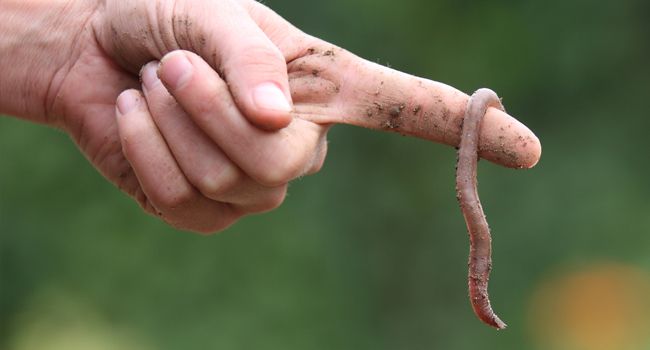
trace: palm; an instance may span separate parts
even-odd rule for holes
[[[115,117],[115,101],[120,92],[129,88],[134,88],[139,86],[137,77],[126,72],[117,65],[97,47],[94,40],[87,40],[88,44],[82,44],[81,54],[62,84],[57,105],[65,119],[65,127],[84,154],[103,175],[120,188],[144,203],[144,199],[137,181],[127,161],[122,153]]]

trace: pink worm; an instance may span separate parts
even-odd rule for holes
[[[458,152],[456,179],[456,191],[458,200],[467,225],[470,241],[468,281],[470,302],[477,317],[487,324],[498,329],[503,329],[507,326],[493,311],[489,301],[488,290],[489,275],[492,267],[491,256],[491,239],[490,230],[478,196],[477,183],[478,141],[481,122],[488,108],[492,107],[497,108],[505,112],[503,105],[495,92],[489,89],[484,88],[476,91],[469,99],[466,110],[462,128],[461,140]]]

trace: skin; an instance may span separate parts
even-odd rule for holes
[[[177,228],[209,234],[225,229],[243,216],[276,209],[284,199],[289,181],[321,169],[327,151],[326,134],[332,124],[343,123],[411,135],[456,147],[460,140],[460,127],[468,96],[450,86],[398,72],[375,64],[300,31],[264,5],[252,0],[139,0],[133,1],[5,0],[0,3],[0,52],[11,52],[0,57],[0,112],[65,130],[89,160],[107,179],[136,200],[145,210]],[[481,157],[509,167],[532,167],[542,152],[538,140],[525,126],[501,111],[491,110],[486,115],[479,148]],[[261,104],[257,94],[259,86],[276,86],[278,93],[272,104]]]
[[[307,49],[308,53],[288,63],[290,83],[295,108],[296,116],[321,124],[339,123],[353,125],[376,130],[394,132],[456,147],[460,144],[461,127],[469,95],[445,84],[403,73],[360,58],[344,50],[320,41]],[[537,163],[541,155],[541,145],[537,137],[524,125],[503,111],[492,108],[485,113],[484,127],[480,130],[479,157],[509,168],[531,168]]]
[[[484,116],[489,109],[505,110],[499,98],[491,89],[478,89],[469,100],[462,128],[462,134],[458,152],[456,183],[457,198],[467,225],[470,241],[468,281],[470,301],[476,315],[485,323],[500,330],[506,328],[506,324],[494,313],[490,304],[488,293],[488,287],[489,275],[492,267],[491,256],[491,239],[490,230],[478,196],[477,183],[477,170],[479,134]]]

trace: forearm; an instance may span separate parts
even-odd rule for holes
[[[0,0],[0,113],[11,115],[41,123],[52,124],[50,111],[55,99],[57,85],[60,85],[75,53],[75,43],[92,13],[94,1],[52,0]]]

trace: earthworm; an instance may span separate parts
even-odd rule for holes
[[[538,138],[525,126],[507,114],[495,93],[486,89],[479,90],[468,100],[465,94],[445,84],[408,75],[359,58],[349,52],[328,44],[323,46],[314,46],[303,55],[287,63],[295,117],[319,124],[347,124],[371,129],[394,132],[459,147],[459,156],[457,166],[457,193],[470,235],[469,287],[472,306],[479,318],[500,330],[506,326],[492,311],[488,297],[487,288],[489,273],[491,269],[491,240],[488,226],[479,201],[476,186],[476,168],[478,157],[512,168],[532,168],[538,161],[541,155],[541,145]],[[482,134],[479,140],[479,130]]]
[[[504,107],[496,93],[489,89],[483,88],[476,91],[470,98],[467,104],[462,129],[461,140],[457,155],[456,186],[457,198],[467,226],[470,242],[468,281],[470,302],[474,311],[478,318],[487,324],[498,329],[504,329],[506,325],[494,312],[490,304],[488,293],[488,285],[489,275],[492,268],[491,255],[491,239],[490,230],[478,196],[477,183],[478,144],[481,122],[488,108],[493,107],[505,111]]]

